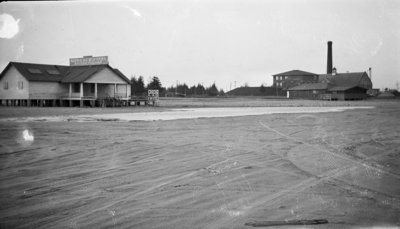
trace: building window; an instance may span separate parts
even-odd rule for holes
[[[5,81],[4,83],[4,87],[2,87],[6,90],[8,90],[8,81]]]
[[[76,93],[80,92],[80,83],[74,83],[73,86],[73,92]]]
[[[23,81],[18,81],[18,89],[22,90],[23,88]]]
[[[95,93],[95,84],[90,84],[90,91],[91,93]]]

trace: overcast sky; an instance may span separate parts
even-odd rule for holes
[[[121,70],[127,77],[143,75],[147,83],[148,78],[155,75],[160,78],[163,86],[169,87],[178,81],[191,85],[201,83],[207,86],[215,82],[220,89],[229,90],[236,80],[237,88],[247,83],[251,86],[272,85],[272,74],[297,69],[317,73],[326,73],[327,40],[333,41],[333,65],[341,72],[354,72],[367,71],[371,66],[373,83],[375,88],[396,87],[396,82],[400,82],[400,1],[391,0],[235,0],[139,0],[129,1],[21,2],[4,2],[0,4],[0,69],[4,68],[9,61],[14,61],[49,64],[69,65],[69,58],[88,55],[109,57],[110,66]]]

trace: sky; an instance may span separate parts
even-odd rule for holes
[[[108,56],[110,65],[121,70],[128,78],[143,76],[146,82],[153,76],[158,76],[163,86],[169,87],[177,83],[185,83],[190,86],[200,84],[208,86],[215,82],[217,87],[226,91],[243,85],[256,86],[272,84],[272,75],[295,69],[321,74],[326,73],[327,41],[333,41],[333,64],[339,72],[362,72],[372,68],[372,79],[374,88],[397,88],[400,80],[400,1],[394,0],[134,0],[130,1],[73,1],[51,2],[0,2],[0,70],[4,69],[8,62],[12,61],[47,64],[69,65],[69,59],[90,55],[97,56]]]

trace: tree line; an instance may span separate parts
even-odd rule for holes
[[[224,95],[224,91],[218,89],[214,82],[210,87],[204,87],[202,84],[194,85],[190,87],[185,83],[181,84],[177,84],[176,86],[172,86],[167,88],[163,87],[160,79],[156,76],[152,77],[147,84],[145,84],[143,76],[139,76],[137,79],[134,75],[131,79],[131,92],[132,96],[147,96],[147,90],[154,89],[159,90],[160,96],[187,96],[192,97],[213,96],[217,96]]]
[[[188,96],[192,97],[213,96],[220,96],[225,94],[223,90],[218,90],[218,89],[214,82],[211,86],[205,87],[201,84],[194,85],[189,87],[186,83],[182,83],[184,84],[179,84],[175,86],[172,86],[166,89],[166,92],[167,96]]]
[[[147,90],[151,90],[158,89],[161,93],[164,89],[165,91],[165,88],[163,88],[161,82],[157,76],[153,76],[146,86],[144,80],[143,76],[139,76],[137,79],[135,76],[133,76],[130,81],[131,81],[131,94],[134,96],[143,96],[147,95]]]

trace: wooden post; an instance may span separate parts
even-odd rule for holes
[[[95,83],[95,92],[94,90],[95,95],[94,96],[96,100],[97,98],[98,94],[97,96],[98,92],[97,83]]]
[[[84,95],[83,94],[83,83],[80,83],[80,97],[81,99]]]
[[[27,106],[30,107],[31,105],[31,100],[29,98],[27,101]]]
[[[70,98],[70,100],[68,100],[69,104],[69,107],[72,107],[73,106],[73,102]]]
[[[84,95],[83,92],[83,83],[80,83],[80,107],[83,107],[83,100],[82,99]]]

